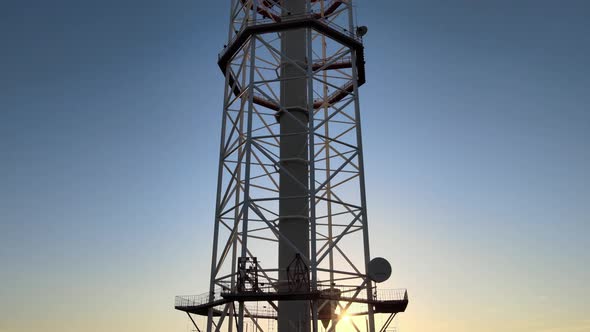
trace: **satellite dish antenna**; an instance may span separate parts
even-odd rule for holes
[[[373,259],[369,262],[368,269],[368,274],[369,278],[375,282],[380,283],[385,281],[389,279],[391,275],[392,271],[391,265],[386,259],[379,257]]]
[[[360,37],[362,37],[366,35],[368,31],[368,28],[365,26],[358,26],[356,30],[356,34]]]

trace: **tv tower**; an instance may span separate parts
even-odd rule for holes
[[[387,260],[370,256],[358,88],[365,83],[365,65],[362,39],[368,28],[354,26],[352,0],[231,0],[229,34],[227,43],[219,56],[218,64],[225,77],[225,91],[209,291],[201,296],[176,296],[175,308],[187,313],[197,330],[233,332],[238,331],[318,332],[320,327],[331,332],[341,328],[359,331],[386,331],[397,313],[405,311],[408,301],[406,290],[377,290],[377,284],[390,278],[391,267]]]

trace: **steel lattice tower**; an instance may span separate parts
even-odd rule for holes
[[[365,65],[362,38],[367,28],[354,26],[352,0],[232,0],[228,42],[220,54],[218,64],[225,77],[225,88],[212,259],[209,292],[199,296],[177,296],[175,308],[187,313],[197,329],[199,325],[191,314],[203,316],[207,331],[245,332],[250,328],[259,331],[318,331],[320,321],[325,330],[334,331],[345,317],[351,329],[376,332],[376,314],[386,314],[379,331],[385,331],[397,313],[405,311],[408,301],[406,290],[377,291],[376,284],[388,278],[392,269],[383,258],[370,260],[358,89],[365,81]]]

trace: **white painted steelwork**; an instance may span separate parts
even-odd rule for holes
[[[381,330],[385,330],[397,313],[405,310],[408,300],[406,291],[397,291],[392,299],[380,299],[374,283],[367,274],[370,257],[358,88],[365,82],[364,51],[361,39],[353,22],[352,0],[231,0],[230,23],[228,41],[219,58],[220,68],[225,76],[225,89],[209,293],[202,296],[177,298],[176,308],[186,312],[198,328],[191,314],[204,316],[207,331],[245,332],[249,326],[258,331],[318,331],[319,320],[332,331],[345,320],[351,329],[375,332],[375,314],[390,314]]]

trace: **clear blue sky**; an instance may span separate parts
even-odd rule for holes
[[[359,23],[370,26],[366,40],[367,84],[361,88],[372,254],[388,257],[395,267],[391,287],[408,287],[412,296],[408,311],[398,322],[402,332],[589,331],[590,285],[590,2],[583,0],[470,0],[426,1],[357,0]],[[186,317],[173,310],[173,295],[206,291],[211,242],[223,80],[215,62],[226,37],[229,0],[202,1],[190,0],[153,1],[4,0],[0,7],[0,332],[186,331]]]

